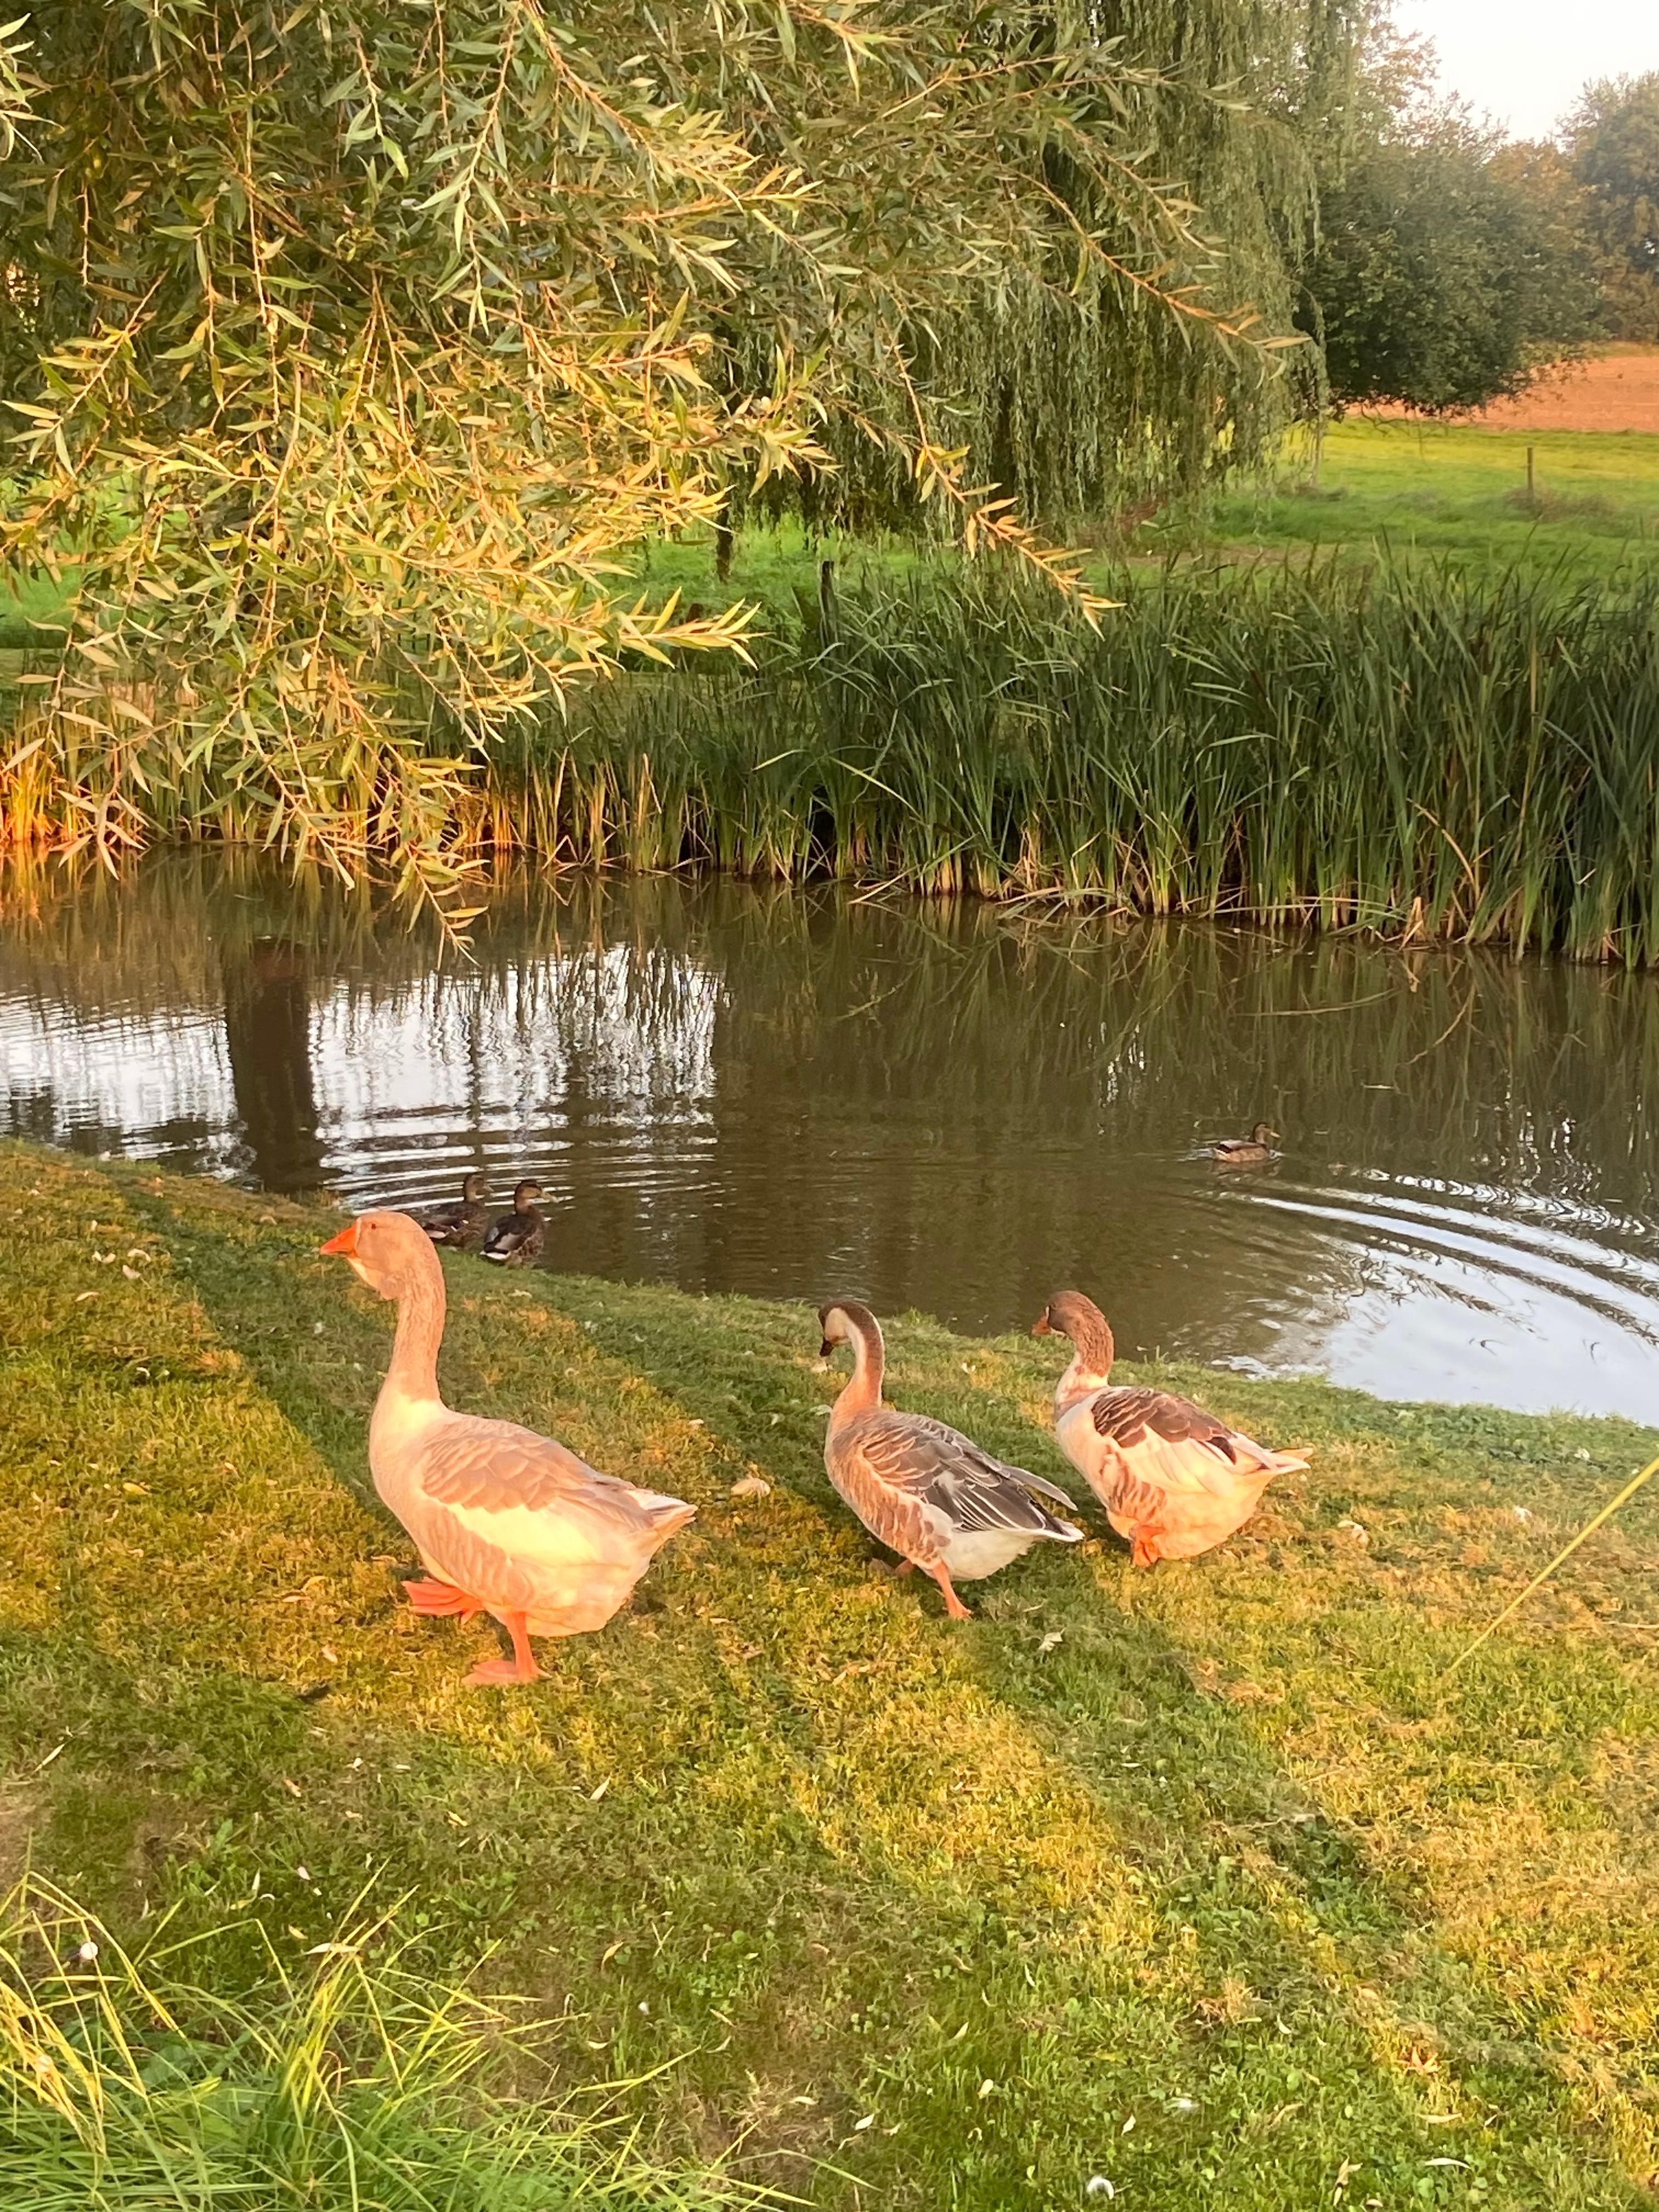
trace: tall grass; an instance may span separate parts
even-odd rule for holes
[[[0,2203],[29,2212],[263,2212],[289,2205],[313,2212],[706,2212],[792,2202],[707,2170],[691,2174],[656,2165],[621,2128],[537,2102],[531,2042],[495,2009],[457,1990],[434,1990],[398,1962],[395,1931],[385,1923],[358,1924],[285,1971],[272,1954],[255,1986],[236,1999],[199,1984],[204,1944],[155,1940],[136,1959],[64,1893],[31,1876],[0,1904]]]
[[[1181,570],[1139,587],[1093,631],[1052,598],[992,568],[874,586],[802,611],[744,668],[728,661],[633,673],[586,695],[573,718],[532,720],[485,753],[453,729],[431,738],[466,771],[447,834],[458,856],[522,849],[580,864],[653,869],[699,865],[788,880],[823,873],[934,892],[1096,898],[1127,910],[1357,927],[1651,964],[1659,956],[1659,576],[1615,592],[1519,571],[1493,580],[1411,568],[1362,573],[1327,566],[1260,575]],[[158,830],[238,834],[236,793],[196,789],[158,811]],[[378,794],[368,786],[341,799],[372,824]],[[37,821],[55,811],[34,789]]]

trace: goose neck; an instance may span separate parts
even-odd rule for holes
[[[406,1401],[439,1401],[436,1362],[445,1326],[446,1298],[443,1274],[434,1255],[430,1272],[422,1269],[404,1282],[398,1293],[398,1320],[392,1357],[384,1388],[385,1394]]]
[[[879,1407],[884,1365],[884,1349],[878,1328],[854,1325],[851,1337],[854,1358],[853,1372],[836,1401],[831,1415],[832,1424],[837,1425],[852,1417]]]

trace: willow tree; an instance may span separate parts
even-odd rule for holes
[[[635,654],[740,646],[744,617],[644,607],[627,584],[630,545],[718,516],[730,495],[829,486],[845,510],[944,514],[969,549],[995,541],[1077,592],[1077,572],[1040,534],[1155,463],[1190,468],[1254,435],[1289,315],[1272,248],[1300,191],[1285,124],[1326,0],[1123,0],[1113,16],[1018,3],[977,11],[897,0],[550,6],[549,0],[54,0],[10,33],[0,113],[15,137],[0,179],[5,280],[0,376],[21,425],[4,532],[13,561],[72,568],[73,638],[32,736],[88,836],[109,848],[163,821],[229,830],[349,868],[372,847],[428,887],[449,880],[444,851],[468,767],[426,742],[436,714],[486,748],[547,699]],[[1189,178],[1215,191],[1202,216]]]

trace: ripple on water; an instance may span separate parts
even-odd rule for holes
[[[1310,1367],[1389,1395],[1659,1413],[1659,1156],[1645,1101],[1659,1093],[1659,981],[1553,965],[1218,931],[1079,922],[1036,928],[988,908],[940,908],[653,879],[633,884],[514,878],[488,902],[470,960],[319,885],[301,897],[269,870],[200,854],[165,856],[115,887],[93,876],[0,908],[0,1106],[12,1131],[288,1189],[325,1186],[351,1205],[439,1206],[477,1166],[503,1203],[521,1174],[544,1182],[550,1265],[804,1299],[856,1290],[888,1313],[919,1307],[975,1332],[1025,1327],[1054,1287],[1074,1282],[1101,1298],[1126,1353],[1167,1352],[1256,1372]],[[1285,1133],[1282,1158],[1260,1171],[1218,1172],[1201,1146],[1264,1115]]]

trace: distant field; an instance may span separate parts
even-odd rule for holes
[[[1463,419],[1468,426],[1493,429],[1659,433],[1659,348],[1622,345],[1607,348],[1593,358],[1551,376],[1519,398],[1497,403]],[[1402,410],[1385,409],[1379,413],[1396,416]]]

